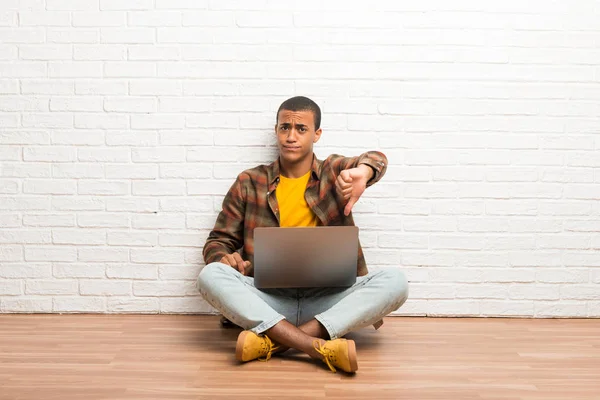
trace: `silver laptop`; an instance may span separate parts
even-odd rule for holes
[[[350,287],[356,282],[358,246],[358,226],[320,226],[318,227],[259,227],[254,229],[254,284],[258,288]]]

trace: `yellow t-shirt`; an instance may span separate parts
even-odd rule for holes
[[[304,196],[307,184],[310,177],[311,171],[299,178],[288,178],[281,175],[279,183],[275,191],[277,200],[279,205],[280,223],[281,227],[317,226],[317,218],[308,205]]]

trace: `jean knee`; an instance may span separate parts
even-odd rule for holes
[[[232,267],[222,263],[218,262],[213,262],[203,267],[201,271],[198,276],[196,284],[197,289],[202,293],[206,292],[206,291],[219,275],[225,274],[231,271]]]
[[[392,298],[394,303],[398,307],[404,303],[408,298],[409,288],[408,281],[405,274],[400,270],[396,268],[390,268],[382,271],[383,277],[382,277],[385,283],[388,292]]]

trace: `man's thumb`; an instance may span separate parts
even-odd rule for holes
[[[356,199],[352,197],[348,202],[344,210],[344,215],[347,216],[349,215],[351,211],[353,206],[356,202]]]
[[[341,172],[341,176],[344,181],[350,183],[348,182],[352,182],[352,178],[350,172],[348,170],[344,170]]]

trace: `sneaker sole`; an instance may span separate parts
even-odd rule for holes
[[[246,336],[250,333],[246,331],[242,331],[238,337],[236,345],[236,359],[241,362],[245,361],[242,358],[245,340]]]
[[[358,370],[357,355],[355,343],[352,339],[347,341],[348,347],[348,354],[350,367],[350,371],[348,372],[354,372]]]

